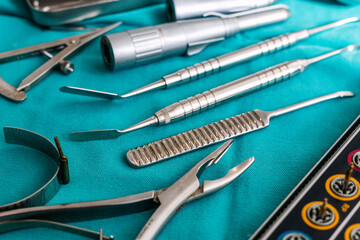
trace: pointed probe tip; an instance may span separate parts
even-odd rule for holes
[[[360,44],[354,44],[347,46],[345,49],[345,50],[350,52],[358,50],[360,48]]]
[[[66,92],[68,88],[71,88],[68,86],[63,86],[62,88],[61,86],[59,90],[62,92]]]
[[[354,97],[355,95],[353,92],[349,91],[340,91],[339,93],[339,97]]]
[[[134,90],[126,94],[121,95],[122,98],[125,98],[137,95],[151,91],[157,90],[158,89],[165,88],[166,86],[166,84],[164,80],[161,80],[157,81],[147,85]]]

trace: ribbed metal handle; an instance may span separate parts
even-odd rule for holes
[[[307,30],[303,30],[298,32],[286,34],[266,40],[257,44],[252,45],[230,53],[208,60],[202,62],[189,67],[184,68],[172,74],[162,77],[165,81],[167,86],[178,83],[195,80],[238,64],[258,57],[279,51],[289,47],[298,41],[309,37],[309,34]]]
[[[257,45],[261,50],[262,54],[264,55],[278,51],[279,51],[290,46],[292,44],[291,39],[287,36],[289,35],[280,35],[282,36],[275,37],[259,43]]]
[[[220,103],[228,99],[261,89],[282,81],[288,79],[297,73],[301,72],[307,67],[307,60],[295,60],[278,65],[248,76],[210,90],[196,95],[172,104],[156,113],[155,114],[159,120],[159,124],[167,124],[172,121],[191,116],[200,111],[204,111],[212,107],[216,104]]]
[[[263,112],[259,110],[248,112],[210,124],[185,132],[136,148],[128,151],[127,154],[127,158],[130,164],[134,167],[143,167],[166,159],[172,157],[203,147],[219,142],[253,131],[266,127],[269,123],[268,120],[263,118]]]
[[[211,74],[220,71],[220,61],[216,58],[212,58],[214,59],[207,60],[189,67],[184,68],[177,71],[176,72],[163,77],[165,81],[167,86],[169,86],[175,84],[181,84],[182,82],[194,80]]]

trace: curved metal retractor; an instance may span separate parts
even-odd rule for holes
[[[26,146],[40,151],[48,155],[55,164],[54,170],[54,174],[51,178],[46,184],[36,191],[30,195],[16,202],[1,206],[0,207],[0,212],[21,208],[28,207],[44,205],[46,203],[57,193],[60,187],[60,183],[57,178],[64,169],[60,170],[60,155],[58,150],[52,142],[46,138],[36,133],[23,129],[11,127],[4,127],[4,134],[6,142],[12,144],[16,144]]]
[[[150,191],[133,195],[118,198],[96,201],[45,206],[17,209],[5,212],[0,212],[0,233],[11,231],[23,228],[33,227],[37,224],[48,226],[50,221],[59,219],[63,222],[72,222],[97,218],[111,217],[143,211],[158,207],[148,222],[140,233],[137,239],[151,239],[156,236],[175,213],[180,209],[183,204],[208,195],[223,188],[232,182],[244,172],[254,161],[253,157],[230,169],[226,175],[219,179],[208,181],[204,181],[201,186],[198,178],[205,168],[218,162],[221,157],[225,154],[232,144],[233,140],[229,140],[208,156],[197,164],[181,178],[169,187],[156,191]],[[74,229],[66,228],[66,230],[77,234],[83,230],[78,228]],[[103,239],[111,239],[111,236],[108,238],[103,237]],[[34,218],[43,220],[33,220]]]

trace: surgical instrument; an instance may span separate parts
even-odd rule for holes
[[[275,5],[227,15],[215,13],[210,17],[169,23],[130,30],[103,36],[101,44],[103,59],[110,70],[132,67],[162,59],[166,57],[185,54],[189,56],[194,55],[200,52],[210,44],[221,41],[241,31],[284,21],[289,18],[290,14],[287,5]]]
[[[50,169],[49,171],[53,171],[54,173],[50,180],[43,186],[32,194],[20,200],[13,203],[0,206],[0,212],[20,208],[36,206],[45,204],[57,193],[60,187],[60,184],[69,184],[69,175],[68,162],[66,157],[64,156],[58,139],[56,137],[56,147],[51,141],[44,137],[36,133],[23,129],[11,127],[4,127],[4,133],[5,139],[7,143],[21,145],[29,147],[40,151],[44,153],[51,158],[54,163],[54,169]]]
[[[26,0],[27,4],[29,7],[33,18],[36,23],[43,26],[50,26],[67,24],[81,21],[102,15],[111,13],[128,11],[130,10],[157,4],[165,2],[167,0],[89,0],[65,0],[67,1],[59,0]]]
[[[253,74],[220,86],[172,104],[158,111],[151,117],[137,124],[123,130],[111,129],[92,131],[76,132],[70,134],[71,139],[77,141],[86,141],[91,140],[116,138],[126,133],[152,125],[167,124],[175,120],[179,120],[193,115],[201,111],[204,111],[220,103],[238,96],[276,84],[288,79],[299,73],[303,72],[309,65],[338,54],[349,51],[353,51],[360,47],[357,45],[350,45],[347,47],[340,49],[309,59],[299,59],[283,63]]]
[[[252,157],[233,168],[222,178],[214,180],[205,180],[201,185],[198,179],[205,169],[210,166],[217,163],[232,145],[233,140],[229,140],[208,156],[199,162],[177,181],[169,187],[156,191],[150,191],[129,196],[112,199],[96,201],[45,206],[20,209],[4,212],[0,212],[0,232],[6,231],[6,225],[12,223],[20,228],[22,220],[37,218],[49,220],[56,218],[73,222],[79,219],[83,220],[95,217],[97,214],[103,217],[107,217],[133,213],[147,210],[158,207],[157,208],[136,239],[153,239],[161,230],[176,212],[187,202],[206,196],[219,190],[231,183],[243,173],[254,162],[254,158]],[[20,219],[19,223],[16,221]]]
[[[351,92],[341,91],[316,98],[273,111],[263,111],[258,109],[238,115],[185,132],[136,148],[128,151],[126,155],[130,166],[137,168],[147,166],[167,159],[182,154],[216,143],[235,137],[246,134],[250,132],[264,128],[269,126],[271,118],[291,112],[320,102],[335,98],[344,97],[351,97],[355,95]]]
[[[271,4],[275,2],[275,0],[254,0],[250,1],[246,0],[168,0],[168,16],[170,20],[181,20],[202,17],[207,13],[212,12],[218,12],[223,13],[236,12],[248,10],[254,8],[263,7]]]
[[[108,98],[113,99],[125,98],[133,96],[155,90],[181,84],[201,78],[226,69],[243,62],[251,60],[255,58],[279,51],[287,48],[302,40],[306,39],[312,35],[353,22],[359,21],[358,17],[352,17],[310,29],[306,29],[291,33],[284,34],[244,48],[233,52],[210,59],[186,68],[181,69],[171,74],[162,77],[162,79],[145,86],[132,91],[126,94],[121,95],[113,93],[109,93],[93,90],[68,86],[62,87],[60,91],[88,96]]]
[[[359,21],[358,17],[352,17],[321,26],[310,29],[306,29],[291,33],[284,34],[244,48],[233,52],[210,59],[186,68],[181,69],[171,74],[165,76],[160,80],[125,94],[121,97],[127,97],[162,88],[167,88],[171,86],[184,83],[210,75],[234,66],[240,63],[248,61],[258,57],[277,52],[290,47],[300,41],[308,38],[312,35],[334,28],[341,26],[345,24]]]
[[[68,57],[81,47],[92,40],[116,27],[122,23],[116,23],[105,27],[97,29],[91,32],[69,37],[54,41],[14,50],[2,53],[0,53],[0,63],[16,60],[37,55],[44,55],[50,59],[36,70],[25,78],[20,84],[18,88],[12,86],[0,78],[0,95],[10,100],[18,102],[26,99],[26,94],[23,92],[28,90],[49,74],[49,73],[54,67],[59,66],[61,71],[65,74],[71,73],[74,69],[73,64],[64,59]],[[60,51],[54,56],[50,54],[51,51]]]
[[[16,209],[20,209],[44,205],[54,197],[62,185],[68,184],[70,180],[67,156],[66,157],[63,153],[58,137],[54,137],[55,145],[49,140],[43,136],[25,129],[10,127],[5,127],[3,129],[6,142],[10,144],[14,144],[21,145],[41,151],[49,157],[54,164],[55,165],[48,170],[54,173],[48,182],[33,193],[26,197],[15,202],[0,206],[0,212],[13,211]],[[55,222],[42,220],[27,219],[27,220],[9,221],[5,223],[1,223],[0,231],[14,231],[14,230],[41,226],[69,232],[97,239],[101,236],[101,229],[100,233],[85,229]],[[112,239],[111,237],[103,236],[101,239]]]

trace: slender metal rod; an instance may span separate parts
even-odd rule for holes
[[[296,43],[307,38],[312,35],[331,29],[344,25],[348,23],[358,22],[360,18],[354,17],[349,18],[338,21],[307,30],[302,30],[297,32],[289,33],[249,46],[233,52],[210,59],[186,68],[181,69],[169,75],[162,77],[162,79],[155,82],[132,91],[126,94],[122,95],[122,97],[128,97],[159,89],[166,88],[176,84],[184,83],[193,80],[198,79],[223,70],[236,65],[240,63],[248,61],[258,57],[280,51],[290,47]]]
[[[130,150],[126,154],[130,166],[136,168],[148,166],[173,157],[217,143],[255,131],[262,129],[270,125],[270,118],[276,116],[287,113],[315,104],[335,98],[351,97],[355,95],[350,92],[342,91],[316,98],[274,111],[263,111],[258,109],[231,117],[194,129],[171,136]]]
[[[60,89],[61,91],[74,94],[111,99],[116,99],[132,97],[140,94],[181,84],[204,77],[253,59],[259,57],[280,51],[290,47],[300,41],[308,38],[309,36],[347,24],[360,21],[358,17],[351,17],[307,30],[307,29],[281,35],[249,46],[202,62],[179,70],[171,74],[164,76],[159,80],[125,94],[121,95],[114,93],[105,92],[88,89],[72,87],[67,86]]]
[[[270,118],[278,116],[309,106],[325,101],[336,98],[343,97],[351,97],[355,96],[354,93],[347,91],[340,91],[338,92],[326,95],[316,98],[309,100],[296,104],[283,108],[274,111],[268,112],[266,113],[268,113]]]
[[[289,79],[298,74],[303,72],[309,65],[344,52],[357,50],[360,45],[350,45],[350,46],[337,50],[309,59],[299,59],[283,63],[264,70],[236,80],[180,101],[172,104],[158,111],[151,117],[138,124],[123,130],[112,129],[108,130],[102,130],[78,132],[70,134],[72,140],[79,141],[84,141],[106,139],[116,138],[125,133],[143,128],[152,125],[168,124],[174,121],[180,120],[211,108],[211,106],[218,105],[236,97],[242,96],[250,93],[276,84]]]

